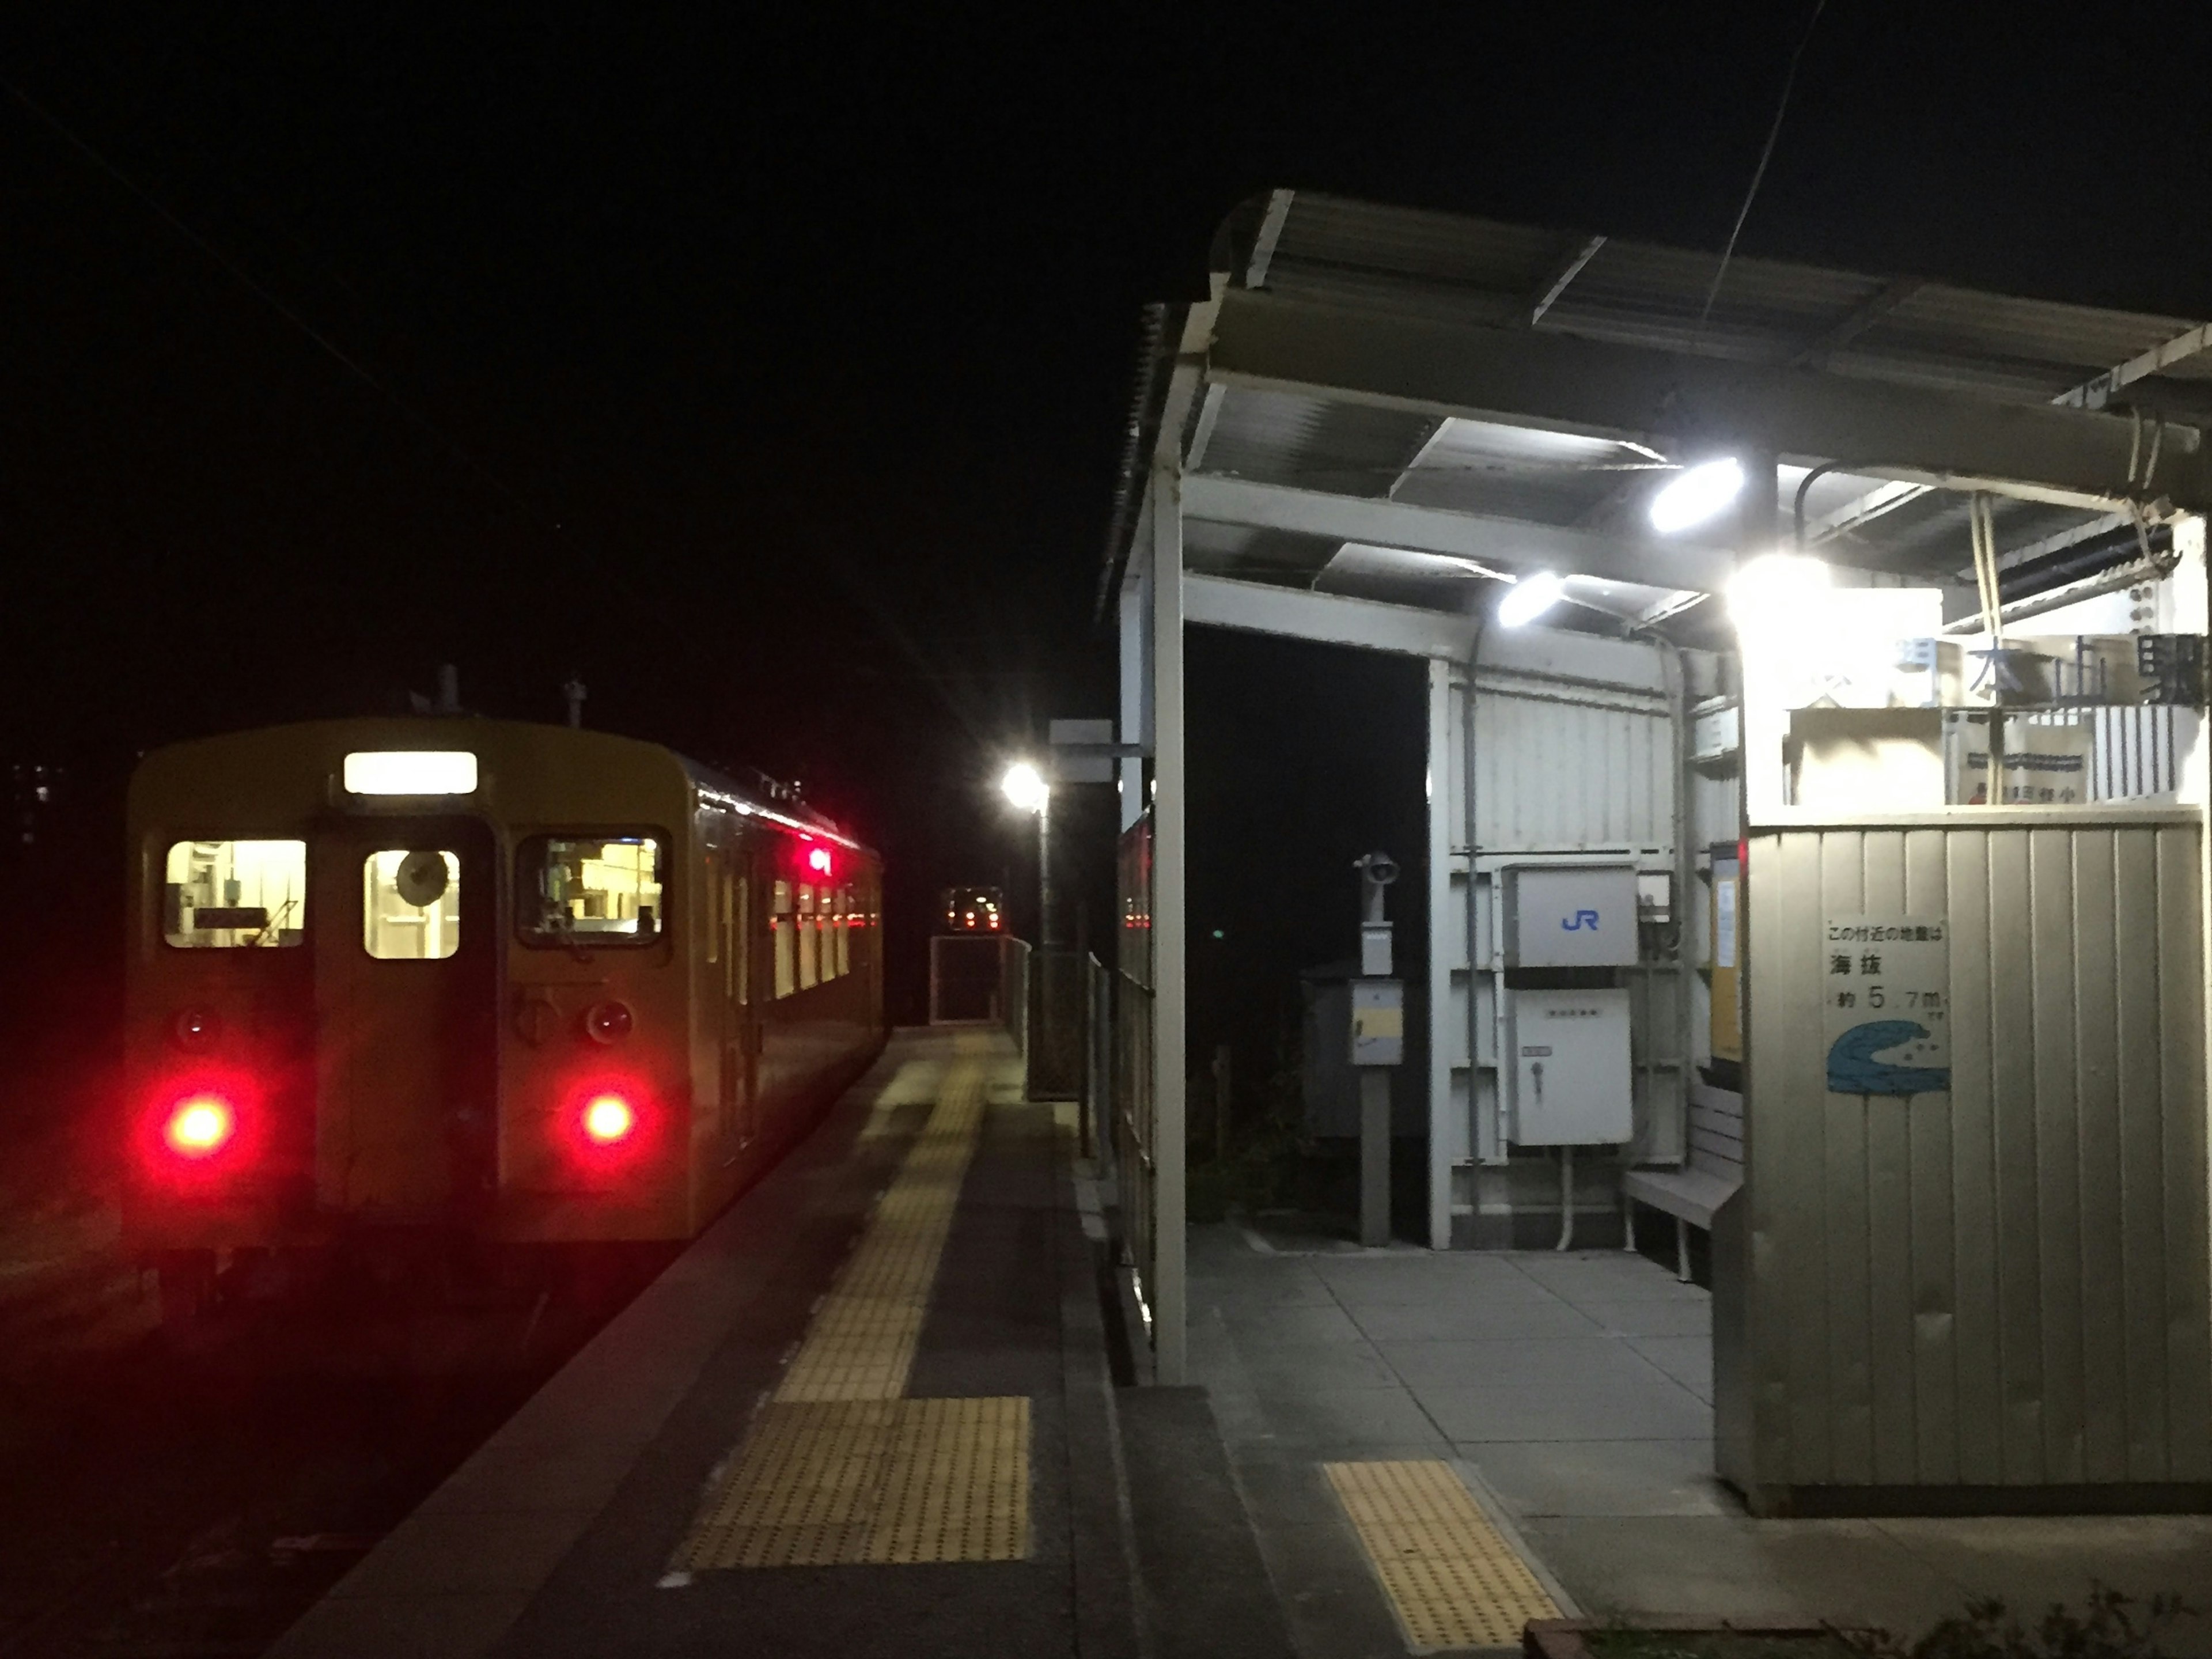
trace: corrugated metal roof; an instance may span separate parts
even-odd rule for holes
[[[1263,285],[1283,295],[1403,316],[1486,325],[1513,325],[1737,361],[1816,366],[1822,371],[2029,402],[2047,401],[2188,331],[2189,319],[2092,307],[1769,260],[1735,258],[1707,317],[1701,317],[1716,266],[1715,253],[1606,239],[1533,324],[1534,307],[1592,239],[1585,234],[1297,192],[1282,222]],[[1483,422],[1449,420],[1272,389],[1223,388],[1198,470],[1328,491],[1600,530],[1629,522],[1662,480],[1643,477],[1654,459],[1630,447]],[[1192,526],[1188,542],[1194,567],[1249,578],[1403,598],[1409,583],[1430,603],[1455,609],[1468,601],[1467,575],[1449,561],[1285,534]],[[1850,528],[1837,544],[1851,562],[1894,571],[1964,567],[1970,560],[1963,497],[1933,491]],[[2023,548],[2072,530],[2110,526],[2076,509],[2003,500],[1996,507],[2001,546]],[[1813,524],[1880,487],[1880,480],[1833,473],[1816,480],[1806,505]],[[2201,402],[2212,368],[2212,353],[2173,365],[2130,389],[2139,398],[2176,387]],[[1666,595],[1618,585],[1584,595],[1615,608]],[[1782,479],[1784,521],[1801,471]]]

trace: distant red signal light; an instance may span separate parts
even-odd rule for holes
[[[817,873],[826,877],[832,873],[833,865],[832,856],[828,848],[815,846],[809,850],[806,859],[807,868]]]
[[[637,1115],[629,1102],[619,1094],[611,1092],[596,1095],[586,1104],[582,1115],[583,1133],[588,1140],[599,1146],[612,1146],[628,1139],[636,1128]]]
[[[229,1103],[213,1094],[198,1094],[179,1102],[170,1113],[162,1130],[162,1138],[168,1149],[179,1158],[198,1160],[213,1157],[232,1141],[237,1131],[236,1115]]]

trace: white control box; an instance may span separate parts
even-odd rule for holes
[[[1637,870],[1632,864],[1595,866],[1513,866],[1504,870],[1503,925],[1504,963],[1509,969],[1632,967],[1638,959]]]
[[[1508,1015],[1515,1144],[1529,1146],[1615,1145],[1633,1138],[1629,993],[1624,988],[1581,990],[1510,990]]]

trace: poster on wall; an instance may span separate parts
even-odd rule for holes
[[[1822,957],[1827,1089],[1845,1095],[1905,1097],[1947,1092],[1950,1086],[1949,992],[1947,919],[1923,915],[1856,915],[1831,916],[1825,921]]]

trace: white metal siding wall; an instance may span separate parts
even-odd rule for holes
[[[1516,851],[1571,852],[1588,848],[1642,849],[1672,846],[1673,741],[1664,706],[1623,707],[1622,691],[1613,690],[1605,703],[1595,690],[1554,685],[1485,669],[1475,705],[1474,749],[1478,848],[1485,856]]]
[[[1494,1164],[1504,1158],[1496,1066],[1498,951],[1493,887],[1498,866],[1524,859],[1605,854],[1624,856],[1643,869],[1673,872],[1677,751],[1660,651],[1653,646],[1534,629],[1486,635],[1480,642],[1466,725],[1468,781],[1475,834],[1472,848],[1455,833],[1455,848],[1470,866],[1468,973],[1471,1038],[1459,1064],[1475,1123],[1471,1149],[1455,1154]],[[1679,975],[1641,970],[1629,977],[1633,988],[1638,1139],[1632,1158],[1662,1162],[1680,1161],[1684,1144]]]
[[[1756,1486],[2194,1482],[2212,1479],[2212,1344],[2208,1343],[2206,1148],[2198,829],[2172,823],[2133,826],[1817,830],[1757,836],[1750,846],[1751,1053],[1749,1292],[1739,1356],[1720,1353],[1723,1419],[1749,1410]],[[1821,1024],[1823,916],[1858,911],[1948,915],[1954,1084],[1949,1097],[1862,1098],[1826,1093]]]

